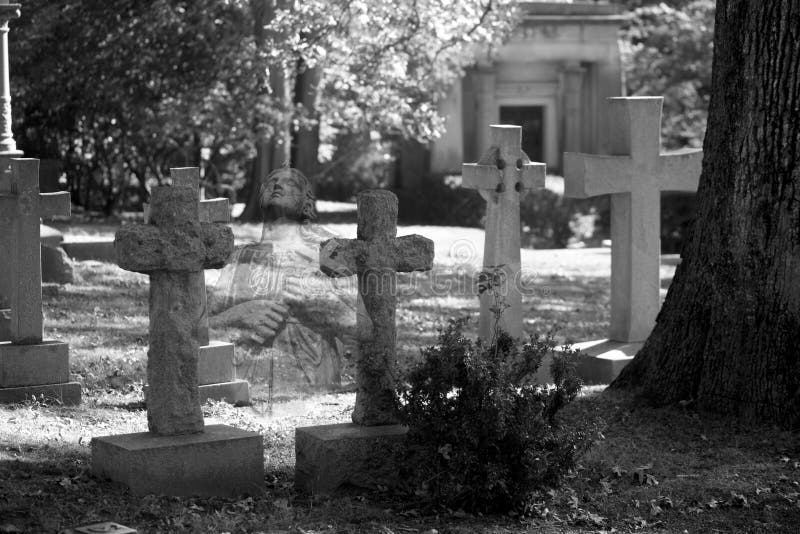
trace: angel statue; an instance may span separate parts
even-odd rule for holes
[[[209,299],[210,324],[212,328],[227,328],[237,346],[237,375],[253,383],[268,382],[270,392],[284,390],[291,392],[306,388],[335,388],[351,380],[343,366],[354,349],[356,293],[346,280],[326,277],[319,269],[319,247],[321,242],[337,235],[313,222],[317,217],[315,199],[308,180],[300,171],[285,166],[270,173],[260,184],[260,201],[263,223],[260,241],[237,246],[229,262],[223,269]]]

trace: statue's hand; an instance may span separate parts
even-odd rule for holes
[[[223,328],[230,327],[239,329],[248,333],[250,338],[255,340],[262,344],[270,345],[285,324],[289,316],[289,309],[281,303],[271,300],[253,300],[238,304],[216,315],[209,318],[210,326],[214,328]]]

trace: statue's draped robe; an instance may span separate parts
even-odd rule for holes
[[[319,271],[319,243],[335,235],[318,226],[307,223],[295,226],[287,232],[285,227],[274,235],[266,228],[261,243],[250,243],[237,247],[214,287],[209,304],[212,316],[241,304],[256,301],[268,307],[270,302],[277,302],[288,308],[288,313],[281,315],[275,338],[270,340],[255,332],[245,332],[236,342],[243,345],[242,357],[237,356],[237,372],[239,377],[254,382],[268,381],[277,389],[299,385],[333,387],[352,381],[342,363],[349,353],[354,353],[356,290],[346,281],[328,278]]]

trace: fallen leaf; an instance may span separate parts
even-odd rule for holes
[[[735,493],[736,492],[731,491],[731,499],[730,504],[735,507],[740,507],[749,508],[749,504],[747,499],[744,495]]]
[[[655,500],[651,500],[650,503],[650,515],[653,516],[657,516],[663,513],[663,509],[657,504]]]

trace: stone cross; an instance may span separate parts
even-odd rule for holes
[[[230,218],[228,198],[218,198],[199,201],[199,221],[207,223],[230,223]],[[186,167],[182,168],[171,168],[170,172],[173,186],[179,185],[191,187],[195,195],[199,199],[200,170],[196,167]],[[205,286],[202,293],[203,305],[203,313],[199,323],[198,340],[201,346],[209,345],[209,324]]]
[[[320,243],[320,268],[327,276],[338,277],[357,274],[360,312],[357,317],[358,354],[357,367],[357,397],[352,417],[353,423],[369,426],[397,423],[395,388],[396,377],[395,366],[396,335],[395,314],[397,301],[396,288],[396,273],[430,270],[433,264],[434,248],[432,241],[419,235],[412,235],[396,238],[396,221],[398,210],[398,199],[392,192],[385,190],[370,190],[359,193],[357,201],[358,210],[357,239],[330,239]]]
[[[666,154],[660,154],[660,130],[662,97],[610,97],[607,133],[610,155],[564,154],[565,197],[583,198],[606,194],[611,196],[611,314],[610,337],[614,341],[633,342],[644,341],[652,330],[660,307],[660,191],[696,191],[702,164],[702,150],[695,150]]]
[[[192,185],[158,186],[152,190],[149,224],[122,226],[115,235],[115,249],[119,266],[124,269],[150,275],[150,296],[149,300],[150,332],[147,373],[148,383],[148,425],[150,432],[160,435],[172,435],[202,432],[203,419],[198,396],[198,351],[200,344],[201,321],[205,311],[205,291],[204,268],[222,268],[233,249],[233,235],[230,227],[200,221],[198,196]]]
[[[172,185],[185,185],[193,188],[200,202],[199,207],[199,218],[200,222],[230,222],[230,212],[228,198],[204,199],[200,199],[200,192],[199,188],[200,176],[200,172],[198,167],[170,168],[170,177]],[[144,202],[143,207],[145,223],[149,221],[149,204]]]
[[[37,344],[43,341],[42,317],[40,219],[56,216],[69,216],[71,211],[70,196],[69,192],[39,193],[39,159],[16,158],[11,160],[11,182],[9,191],[0,191],[0,229],[5,235],[4,243],[9,248],[2,253],[8,257],[5,267],[6,271],[0,275],[7,283],[9,294],[8,298],[11,311],[10,326],[10,341],[15,344]]]
[[[504,288],[499,288],[503,293],[507,307],[501,319],[501,328],[515,338],[522,337],[523,314],[520,286],[521,269],[520,200],[528,190],[545,187],[545,164],[531,162],[521,148],[521,127],[508,125],[490,125],[490,148],[476,164],[463,164],[462,169],[462,183],[464,187],[476,189],[487,202],[483,267],[490,268],[503,265],[506,283]],[[479,337],[487,341],[491,339],[493,333],[494,315],[490,310],[494,305],[492,294],[484,293],[480,298],[480,312]]]

